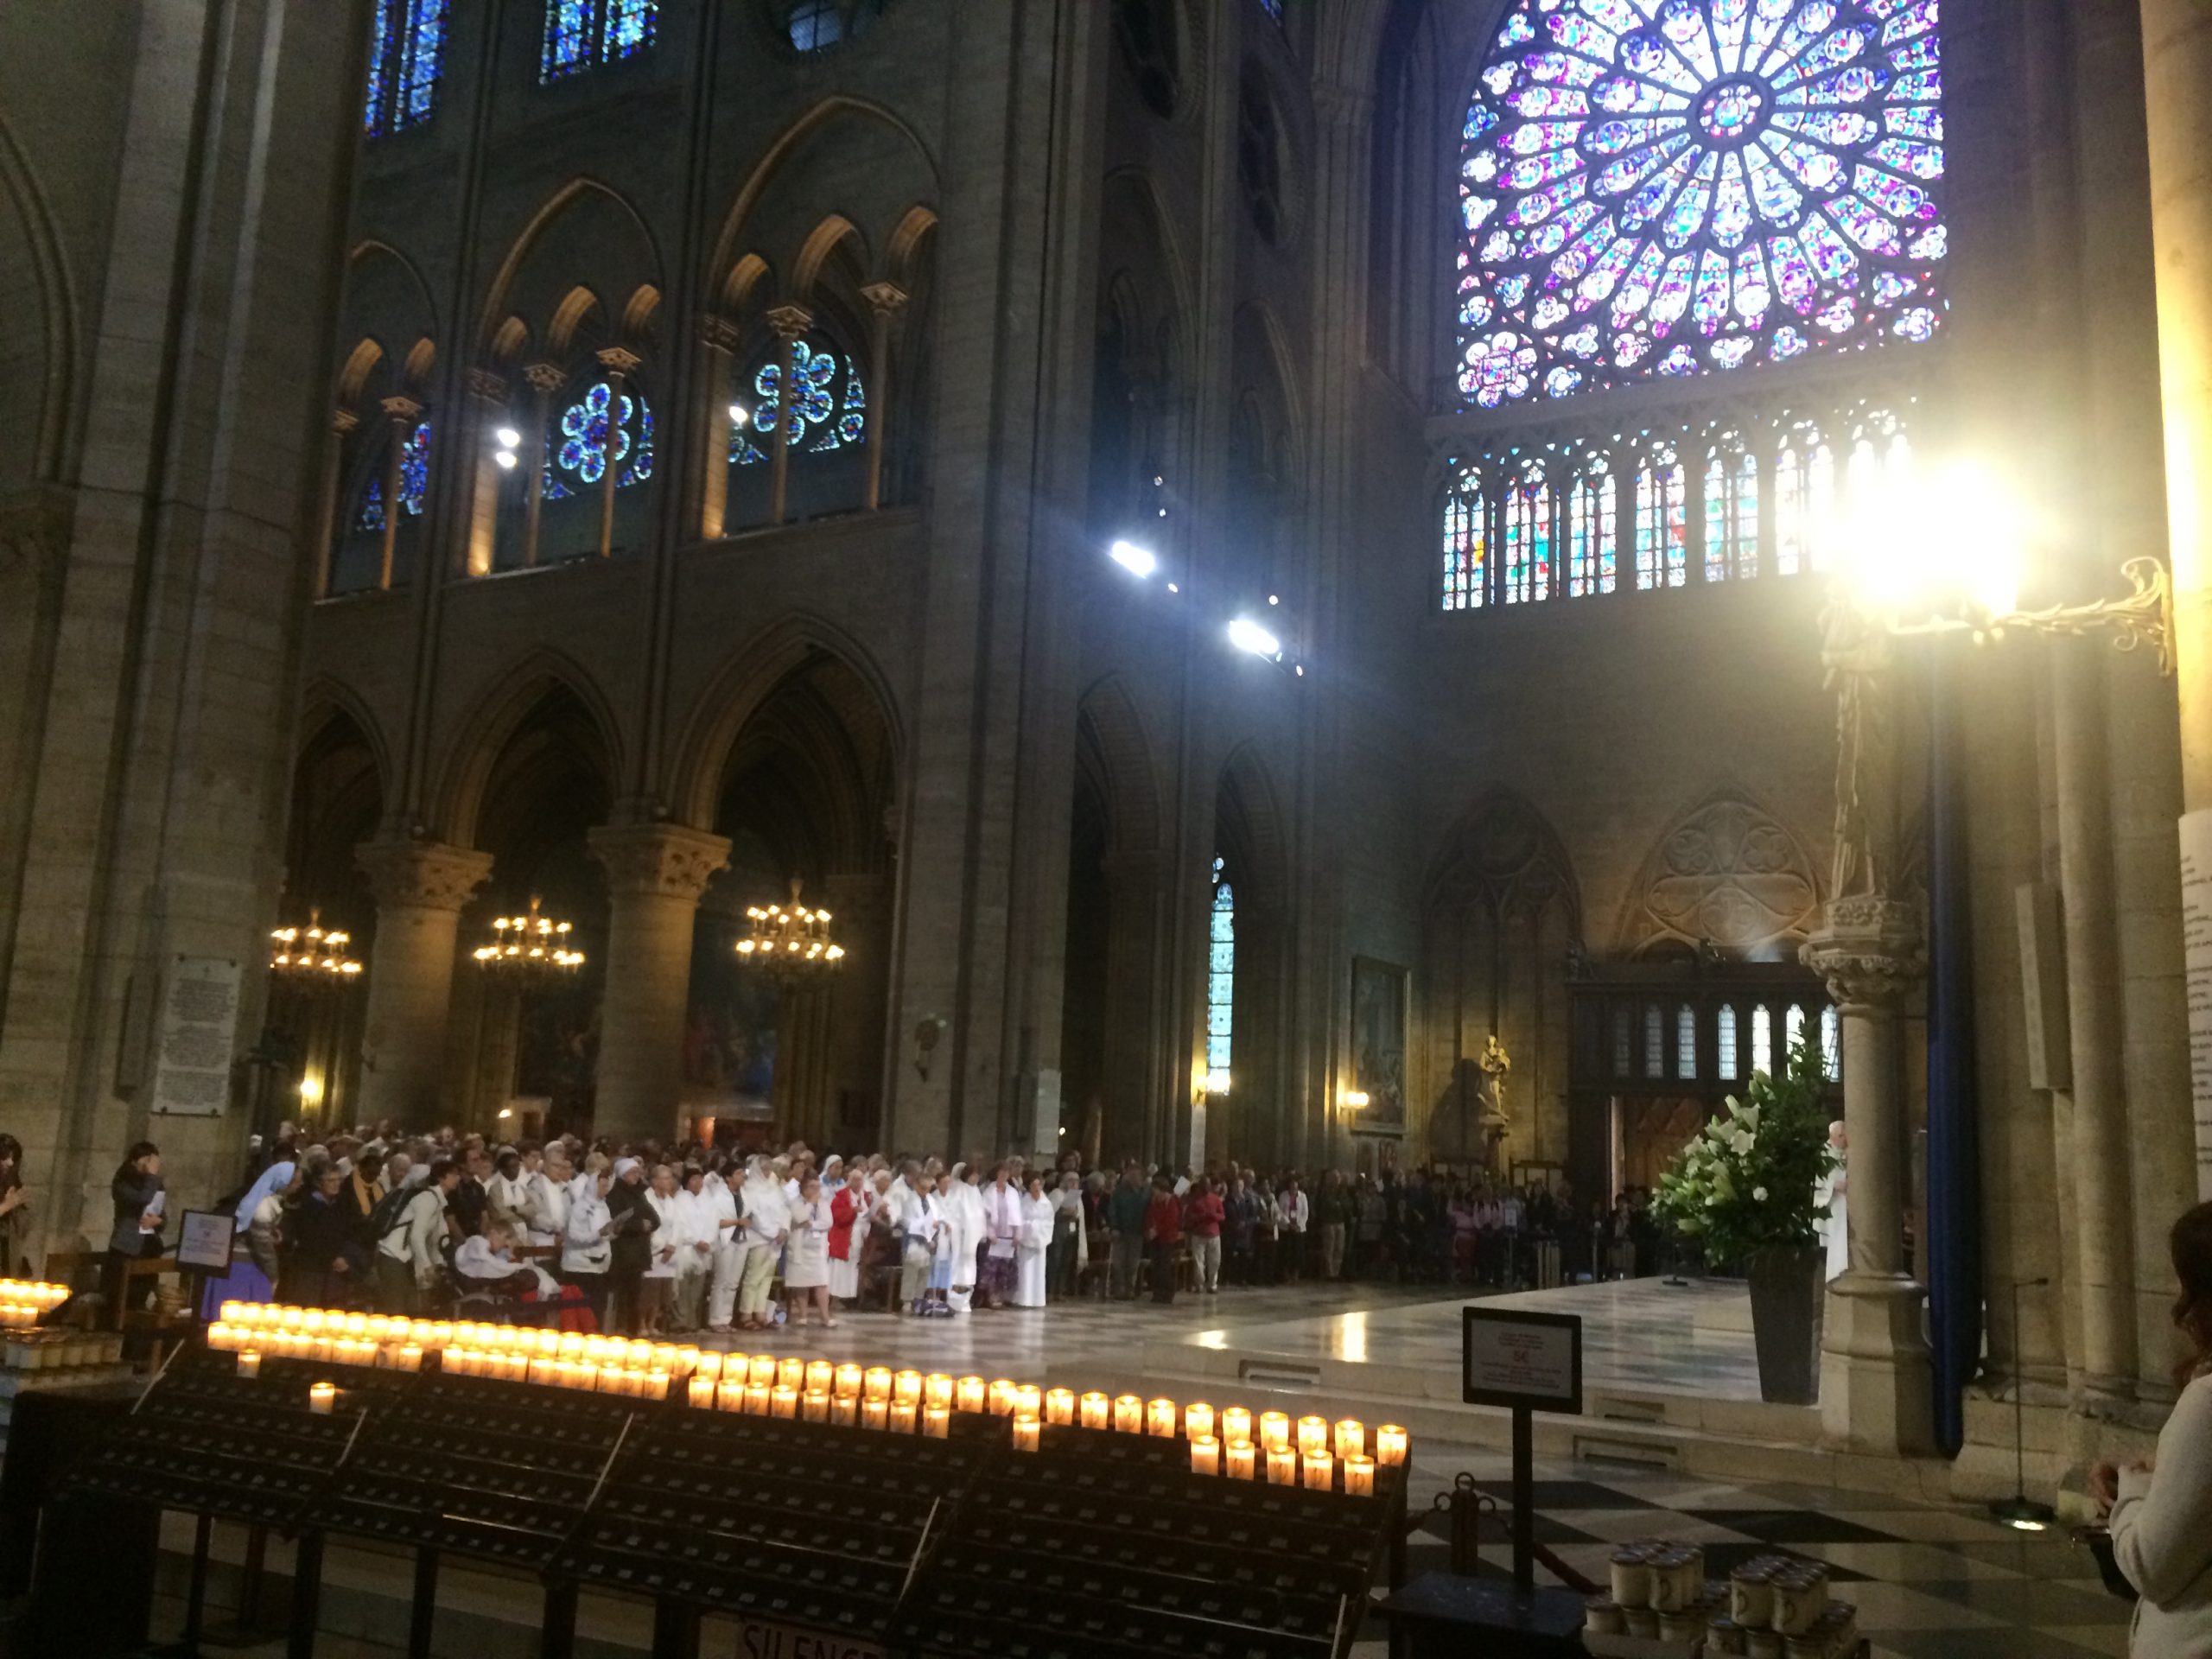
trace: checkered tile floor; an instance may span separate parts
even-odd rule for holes
[[[2084,1655],[2126,1656],[2129,1607],[2104,1592],[2094,1560],[2062,1532],[2029,1537],[1997,1526],[1969,1510],[1926,1507],[1864,1494],[1783,1485],[1738,1485],[1579,1465],[1539,1465],[1536,1536],[1572,1568],[1602,1584],[1616,1543],[1653,1536],[1700,1545],[1715,1577],[1750,1556],[1781,1551],[1827,1562],[1836,1597],[1854,1604],[1876,1659],[2082,1659]],[[1462,1469],[1502,1505],[1510,1502],[1510,1463],[1493,1453],[1475,1452],[1456,1459],[1444,1447],[1416,1446],[1414,1492],[1443,1493]],[[1449,1522],[1440,1511],[1409,1547],[1409,1573],[1448,1569]],[[1503,1516],[1485,1514],[1481,1544],[1484,1576],[1509,1574],[1511,1547]],[[1379,1659],[1387,1649],[1380,1640],[1363,1640],[1358,1659]],[[1540,1567],[1541,1581],[1558,1582]]]

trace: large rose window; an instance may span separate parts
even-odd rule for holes
[[[1462,156],[1459,385],[1465,402],[1490,409],[1520,399],[1789,360],[1806,353],[1930,338],[1944,308],[1938,280],[1946,240],[1935,191],[1943,172],[1937,0],[1518,0],[1502,24],[1467,117]]]

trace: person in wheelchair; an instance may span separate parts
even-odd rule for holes
[[[481,1233],[463,1239],[453,1252],[450,1268],[456,1295],[455,1317],[518,1324],[541,1324],[566,1330],[592,1331],[596,1327],[581,1291],[562,1285],[536,1264],[516,1260],[513,1236],[507,1223],[488,1219]]]

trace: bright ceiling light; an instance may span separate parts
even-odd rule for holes
[[[1158,569],[1158,559],[1151,550],[1126,540],[1116,540],[1110,545],[1109,553],[1114,561],[1141,578],[1149,578]]]
[[[512,450],[518,448],[521,439],[519,431],[511,427],[502,427],[494,435],[499,445],[505,449]]]
[[[518,457],[512,450],[501,450],[495,453],[494,461],[503,470],[512,470],[518,465]]]
[[[1280,657],[1281,649],[1281,641],[1274,633],[1250,620],[1240,617],[1229,624],[1227,632],[1230,643],[1237,648],[1260,657],[1274,658]]]
[[[742,427],[746,425],[749,417],[747,410],[742,404],[732,403],[728,407],[728,415],[733,426]]]

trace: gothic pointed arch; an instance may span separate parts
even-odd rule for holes
[[[24,151],[5,118],[0,118],[0,225],[12,218],[17,234],[0,237],[0,291],[10,295],[10,314],[0,326],[0,359],[11,386],[29,388],[35,398],[30,442],[24,447],[30,480],[49,480],[60,476],[72,421],[79,351],[78,307],[52,208]],[[0,469],[0,489],[15,480]]]
[[[464,846],[476,845],[487,784],[512,740],[550,699],[573,705],[580,718],[569,725],[578,762],[599,780],[607,798],[613,798],[623,773],[621,731],[611,703],[589,672],[563,652],[539,645],[488,678],[488,688],[455,723],[446,743],[428,818],[440,839]]]
[[[1121,676],[1111,673],[1094,683],[1082,696],[1077,709],[1079,763],[1091,768],[1109,810],[1109,853],[1115,855],[1147,855],[1158,850],[1160,831],[1160,805],[1155,766],[1141,715]]]
[[[570,180],[551,194],[517,233],[484,296],[475,330],[476,351],[488,356],[502,321],[512,313],[533,320],[541,333],[562,299],[579,283],[588,283],[596,293],[626,296],[645,284],[666,287],[665,262],[648,222],[626,194],[598,179],[584,176]]]
[[[1711,946],[1733,957],[1795,960],[1796,948],[1815,927],[1821,899],[1814,863],[1803,842],[1792,830],[1740,788],[1724,785],[1706,794],[1678,816],[1656,839],[1631,886],[1616,930],[1617,950],[1626,957],[1678,948]]]

